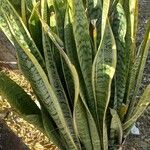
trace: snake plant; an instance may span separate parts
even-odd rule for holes
[[[22,0],[18,1],[8,0],[0,0],[0,28],[4,33],[16,49],[19,68],[30,83],[40,105],[40,108],[24,90],[1,71],[0,74],[0,95],[8,100],[12,107],[14,107],[22,117],[34,125],[44,133],[60,150],[114,150],[122,147],[125,140],[135,122],[139,118],[150,102],[150,85],[147,86],[143,94],[139,100],[136,99],[142,79],[143,72],[150,44],[150,20],[147,24],[143,40],[138,48],[136,44],[138,23],[138,0]]]

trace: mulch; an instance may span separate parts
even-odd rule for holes
[[[16,134],[6,125],[5,121],[4,121],[0,119],[0,150],[29,150],[29,149]]]

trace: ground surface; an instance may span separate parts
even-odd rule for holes
[[[15,50],[11,44],[7,39],[1,31],[0,34],[0,66],[3,65],[4,67],[11,68],[15,66],[10,63],[16,62],[15,51]]]
[[[17,135],[14,134],[14,131],[13,133],[11,129],[10,131],[10,129],[3,120],[0,120],[0,150],[29,150],[28,148]]]

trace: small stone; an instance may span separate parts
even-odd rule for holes
[[[140,135],[140,132],[138,128],[134,125],[131,130],[131,133],[134,135]]]

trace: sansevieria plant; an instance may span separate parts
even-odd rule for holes
[[[138,20],[138,0],[20,0],[16,1],[12,0],[0,0],[0,28],[4,33],[16,49],[19,68],[30,83],[40,104],[40,108],[24,90],[1,71],[0,74],[0,95],[8,100],[12,107],[16,109],[20,115],[39,129],[61,150],[110,150],[121,149],[126,138],[137,119],[143,112],[150,103],[150,85],[148,85],[140,99],[136,100],[142,78],[144,68],[150,44],[150,21],[148,21],[143,40],[138,49],[136,45]]]

